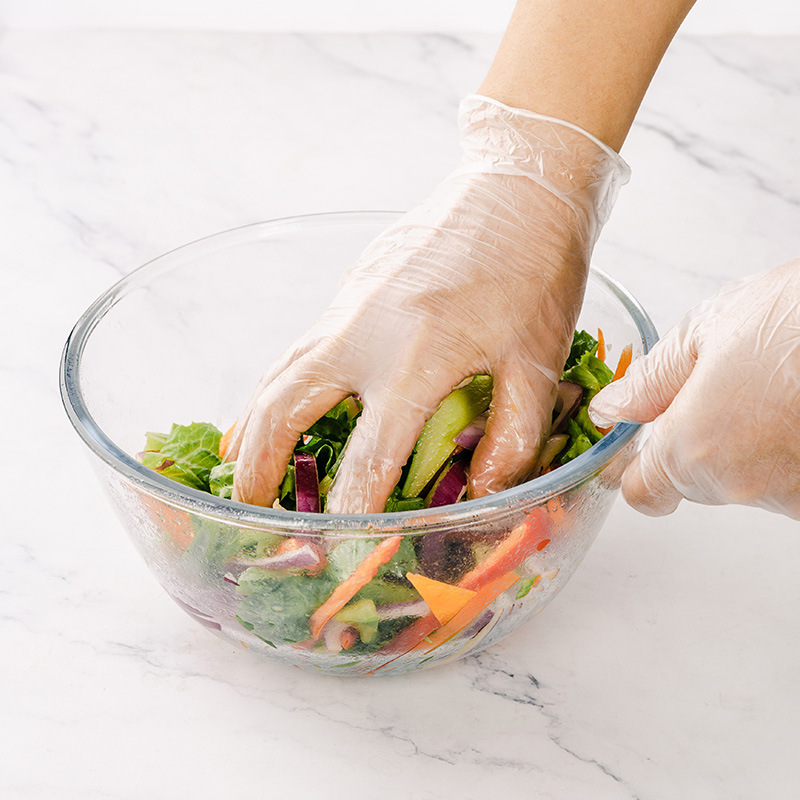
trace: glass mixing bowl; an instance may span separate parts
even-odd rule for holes
[[[438,508],[379,515],[338,516],[253,507],[192,490],[143,467],[136,459],[148,430],[168,430],[173,422],[210,421],[224,431],[242,410],[264,368],[319,316],[332,296],[341,273],[397,215],[384,211],[317,215],[276,220],[224,232],[174,250],[137,269],[106,292],[80,317],[65,346],[61,374],[62,399],[72,424],[89,449],[91,461],[129,537],[165,590],[192,618],[214,632],[255,651],[304,668],[342,675],[404,673],[467,655],[497,642],[546,606],[571,577],[597,535],[618,489],[621,473],[637,448],[640,426],[619,423],[595,446],[569,463],[524,485],[487,497]],[[601,272],[592,269],[579,328],[603,330],[610,364],[626,344],[633,344],[634,357],[650,350],[657,336],[649,317],[625,290]],[[376,546],[398,549],[398,555],[322,628],[312,619],[317,635],[310,633],[309,615]],[[340,575],[269,572],[258,565],[273,552],[307,544],[323,549]],[[414,558],[423,547],[473,559],[457,578],[417,583],[422,596],[405,576],[423,574]]]

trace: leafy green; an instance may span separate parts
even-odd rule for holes
[[[518,591],[515,599],[521,599],[528,595],[533,586],[537,582],[538,574],[537,576],[525,578],[520,583]]]
[[[596,393],[613,380],[613,374],[603,361],[596,356],[598,341],[585,331],[575,331],[571,350],[561,379],[578,384],[584,389],[580,406],[568,423],[567,432],[569,440],[553,464],[558,465],[565,464],[587,450],[601,439],[602,435],[594,425],[588,415],[588,405]]]
[[[597,340],[585,331],[579,331],[574,334],[572,347],[561,378],[584,387],[584,402],[588,403],[595,394],[612,380],[613,374],[604,362],[596,356],[598,344]]]
[[[147,451],[159,451],[166,442],[168,438],[168,434],[152,432],[145,433],[146,439],[144,450]]]
[[[333,591],[335,582],[327,571],[313,577],[302,575],[278,575],[259,568],[249,568],[239,575],[237,592],[243,596],[237,610],[237,615],[242,625],[270,644],[277,641],[298,642],[308,639],[311,635],[308,623],[312,613]]]
[[[352,538],[344,541],[334,547],[328,555],[329,568],[338,582],[346,580],[377,545],[378,540],[362,538]],[[404,537],[397,552],[390,561],[380,567],[376,577],[390,576],[396,578],[404,578],[407,572],[416,570],[417,559],[414,547],[410,537]]]
[[[208,492],[210,475],[211,470],[222,462],[218,455],[221,433],[216,427],[208,423],[193,423],[185,426],[173,424],[169,434],[147,434],[147,445],[161,445],[157,451],[151,447],[141,455],[141,463],[167,477],[192,488]]]
[[[405,536],[402,540],[398,551],[389,562],[381,567],[378,572],[378,577],[384,577],[398,579],[404,579],[407,573],[416,571],[418,562],[413,542],[413,537]]]
[[[354,398],[348,397],[335,406],[308,429],[302,438],[301,443],[296,446],[295,452],[311,453],[315,456],[319,475],[326,476],[339,464],[347,441],[356,423],[361,407]]]
[[[422,497],[404,498],[398,498],[390,497],[387,501],[385,508],[386,513],[409,511],[421,509],[425,507],[425,501]]]
[[[378,606],[413,601],[419,597],[416,591],[405,578],[401,580],[391,577],[376,577],[359,591],[354,599],[370,599]]]
[[[356,538],[352,538],[337,544],[330,552],[328,558],[329,568],[333,571],[339,582],[345,580],[374,548],[377,544],[376,540]]]
[[[232,493],[235,462],[224,462],[212,468],[210,472],[209,481],[209,491],[215,495],[227,499],[231,499]]]
[[[372,600],[364,598],[347,605],[334,615],[333,620],[354,628],[358,631],[361,641],[365,644],[372,643],[378,634],[379,619],[375,604]]]
[[[564,372],[566,372],[579,363],[583,357],[587,354],[595,355],[598,347],[598,340],[584,330],[574,332],[573,339],[569,355],[565,363]]]
[[[202,574],[222,575],[230,569],[230,563],[234,558],[241,560],[262,558],[275,548],[283,539],[280,535],[265,531],[244,529],[211,519],[195,516],[193,520],[194,537],[185,554],[184,558]]]
[[[579,408],[575,415],[574,420],[593,445],[601,440],[603,436],[591,420],[588,414],[588,404],[583,403]]]
[[[398,483],[387,500],[385,508],[385,512],[389,513],[394,512],[417,510],[425,507],[425,499],[420,497],[403,498],[401,490],[401,483]]]
[[[570,420],[568,424],[568,428],[567,432],[570,438],[567,449],[561,453],[559,460],[560,464],[564,464],[591,448],[592,443],[588,436],[584,433],[580,426],[574,420]]]

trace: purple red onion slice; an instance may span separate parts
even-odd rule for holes
[[[461,498],[466,490],[467,480],[466,470],[460,461],[454,461],[438,481],[435,486],[428,506],[433,507],[454,504]]]
[[[316,460],[312,454],[306,453],[294,453],[296,503],[297,512],[320,513],[320,503],[319,484]]]

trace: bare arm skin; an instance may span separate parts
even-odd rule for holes
[[[571,122],[586,130],[617,151],[622,146],[649,84],[668,46],[693,4],[691,0],[519,0],[494,61],[480,89],[480,93],[509,105]]]

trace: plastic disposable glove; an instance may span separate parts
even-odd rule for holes
[[[266,372],[234,432],[226,458],[236,460],[233,499],[263,505],[272,505],[298,436],[346,395],[357,394],[365,405],[328,497],[327,510],[334,513],[381,512],[426,420],[455,385],[473,374],[492,374],[495,383],[487,431],[473,457],[469,493],[478,496],[508,487],[527,476],[548,433],[555,392],[583,297],[589,255],[628,169],[619,156],[590,135],[570,124],[514,109],[475,94],[462,101],[459,117],[463,158],[460,168],[441,183],[428,199],[379,236],[344,275],[334,300],[313,327]]]
[[[716,296],[694,308],[648,355],[633,362],[625,377],[605,388],[593,398],[588,413],[600,426],[619,421],[654,422],[649,440],[623,474],[623,495],[633,507],[649,515],[669,514],[683,498],[706,504],[734,503],[757,506],[800,520],[800,260],[796,260],[723,288]]]

